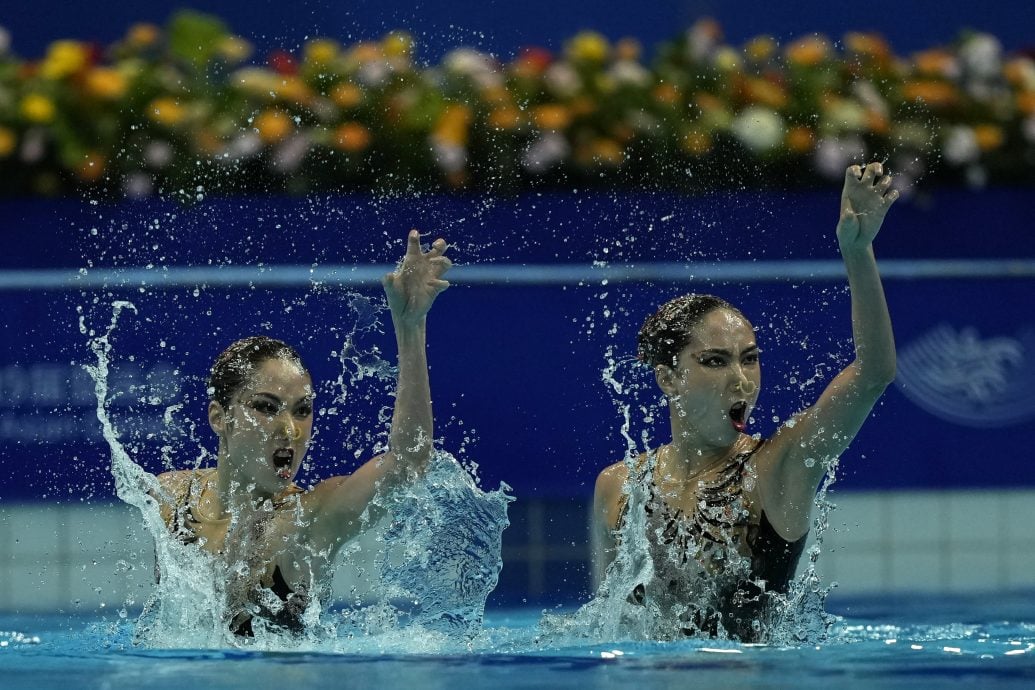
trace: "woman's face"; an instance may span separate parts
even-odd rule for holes
[[[693,330],[691,340],[678,355],[676,369],[665,367],[659,375],[659,381],[672,402],[674,414],[680,415],[686,432],[698,436],[698,442],[711,446],[725,446],[736,440],[745,430],[748,419],[757,400],[760,383],[759,352],[751,324],[740,315],[725,309],[716,309],[707,314]]]
[[[216,412],[222,414],[222,433],[213,420],[213,427],[224,439],[231,479],[239,484],[239,489],[275,494],[288,486],[296,475],[311,439],[313,419],[313,392],[310,375],[295,362],[280,357],[263,361],[245,386],[234,395],[228,409],[224,411],[215,403]],[[214,410],[210,407],[210,422]]]

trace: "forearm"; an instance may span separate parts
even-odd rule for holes
[[[885,386],[894,379],[896,366],[896,351],[891,321],[883,288],[873,251],[872,245],[851,249],[841,248],[847,272],[851,295],[853,336],[855,351],[855,366],[866,384]]]
[[[421,470],[431,455],[433,432],[433,421],[426,351],[426,324],[423,318],[418,324],[396,324],[395,331],[398,350],[398,381],[390,434],[390,450],[402,466],[410,469]]]

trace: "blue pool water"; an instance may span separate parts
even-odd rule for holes
[[[420,646],[405,634],[394,640],[338,640],[335,651],[161,650],[136,648],[131,642],[132,624],[116,619],[57,616],[0,616],[0,688],[98,688],[324,688],[337,687],[492,688],[496,690],[554,687],[638,687],[779,688],[1026,688],[1035,687],[1035,597],[1032,592],[960,597],[909,597],[842,600],[831,603],[830,611],[842,616],[829,641],[817,646],[773,647],[701,640],[680,642],[584,644],[573,641],[545,644],[537,638],[538,609],[488,611],[484,637],[468,645],[440,645],[435,653],[406,651]]]

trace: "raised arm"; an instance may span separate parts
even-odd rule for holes
[[[419,233],[414,229],[409,234],[406,254],[397,269],[384,277],[383,284],[392,318],[398,350],[398,380],[389,440],[389,451],[366,463],[350,476],[333,478],[321,483],[313,492],[318,518],[313,524],[312,533],[314,544],[328,543],[339,544],[360,531],[359,517],[367,508],[376,490],[389,491],[409,481],[423,472],[431,456],[433,443],[433,421],[426,351],[426,317],[436,297],[450,285],[442,277],[452,264],[445,254],[447,246],[443,239],[436,239],[427,253],[421,251]],[[373,520],[377,513],[368,516]]]
[[[889,208],[898,197],[897,191],[891,189],[891,177],[883,174],[881,163],[872,163],[864,167],[852,166],[847,170],[841,200],[840,216],[836,232],[850,287],[855,358],[826,388],[815,405],[800,413],[778,431],[770,443],[764,464],[760,462],[760,487],[764,508],[772,524],[786,538],[796,538],[807,531],[815,492],[828,464],[848,447],[895,374],[896,356],[892,326],[872,246]]]

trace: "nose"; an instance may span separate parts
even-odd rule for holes
[[[286,438],[292,441],[296,441],[300,439],[302,435],[302,431],[301,426],[294,421],[290,416],[287,416],[283,423],[283,433]]]
[[[745,376],[743,370],[737,368],[734,382],[732,385],[732,389],[736,392],[746,396],[752,395],[757,389],[757,384],[752,380]]]

